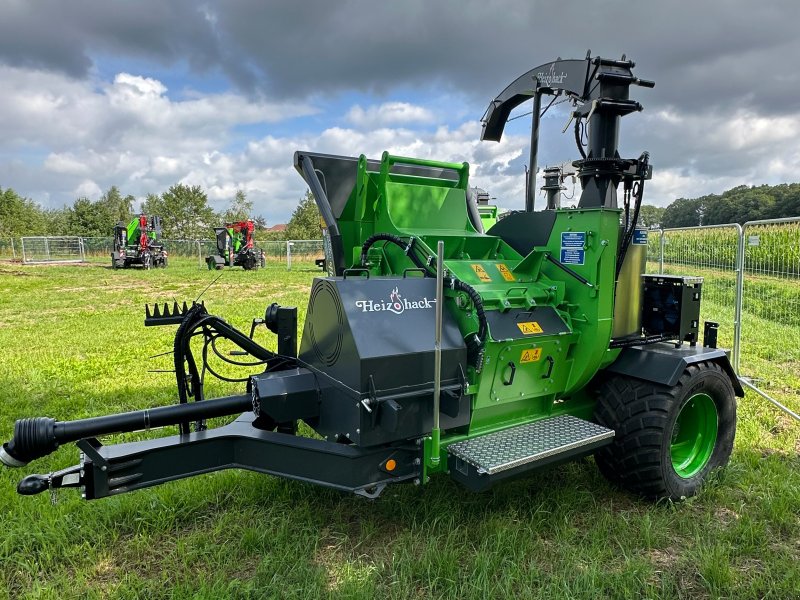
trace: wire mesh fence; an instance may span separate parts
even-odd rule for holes
[[[17,251],[21,249],[16,241],[12,238],[8,238],[4,239],[0,239],[0,259],[9,260],[17,260],[18,256]]]
[[[78,236],[28,236],[21,238],[0,239],[0,260],[22,260],[27,263],[46,262],[69,262],[110,263],[114,245],[113,237],[109,236],[82,237]],[[255,245],[263,250],[268,263],[286,265],[287,269],[291,269],[292,262],[311,262],[324,257],[324,244],[321,240],[276,240],[254,241]],[[171,262],[175,259],[196,261],[199,267],[206,268],[206,258],[218,252],[216,239],[162,239],[157,242],[164,245]]]
[[[769,385],[793,396],[800,395],[800,218],[792,218],[723,225],[662,230],[659,236],[651,232],[648,254],[648,269],[665,274],[690,274],[704,276],[701,319],[721,322],[720,344],[733,349],[733,363],[736,371],[745,376],[763,378]]]

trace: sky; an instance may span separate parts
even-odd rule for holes
[[[619,153],[632,159],[649,150],[655,173],[645,192],[645,203],[665,206],[676,198],[718,193],[735,186],[800,182],[800,37],[796,33],[800,7],[795,0],[754,3],[735,0],[637,2],[618,0],[406,0],[402,2],[295,0],[141,0],[0,0],[0,188],[11,188],[47,207],[60,207],[84,196],[95,200],[112,185],[140,200],[177,183],[203,186],[214,209],[225,209],[240,188],[270,225],[286,222],[307,188],[291,164],[295,149],[376,158],[385,150],[401,155],[471,163],[471,184],[486,188],[502,208],[518,209],[524,206],[524,168],[528,161],[530,116],[510,122],[501,142],[480,142],[481,119],[490,101],[520,74],[556,58],[583,58],[588,50],[602,57],[634,59],[636,76],[657,81],[654,89],[632,87],[632,97],[642,103],[645,111],[622,118]],[[577,159],[573,136],[560,133],[570,115],[568,103],[546,113],[540,139],[539,168]],[[531,110],[526,102],[513,115]]]

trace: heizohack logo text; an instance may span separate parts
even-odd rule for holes
[[[401,314],[407,310],[430,309],[434,307],[436,300],[424,297],[414,300],[409,300],[401,295],[397,286],[389,293],[389,299],[371,299],[357,300],[354,304],[364,312],[391,312],[395,314]]]

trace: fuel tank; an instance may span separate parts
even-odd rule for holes
[[[612,337],[617,338],[641,333],[642,321],[643,281],[641,276],[645,273],[647,258],[648,230],[638,227],[634,232],[634,236],[625,256],[616,287]]]

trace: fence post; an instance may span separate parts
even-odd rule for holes
[[[743,227],[737,224],[739,235],[736,259],[736,288],[735,303],[734,326],[733,359],[733,365],[734,371],[738,374],[740,366],[740,353],[742,322],[743,294],[744,277],[745,247],[744,241],[745,237],[745,229],[747,224]]]
[[[45,237],[45,253],[48,261],[50,260],[50,256],[49,239],[48,237]]]
[[[287,260],[287,271],[291,271],[291,246],[294,245],[292,241],[287,240],[286,244]]]
[[[198,261],[198,267],[202,269],[202,258],[201,254],[202,252],[200,240],[199,239],[194,241],[197,249]]]
[[[659,231],[660,231],[660,239],[659,243],[660,251],[659,270],[659,274],[663,275],[664,273],[665,236],[664,230],[662,227]]]
[[[14,242],[14,238],[12,236],[11,241],[12,257],[15,262],[17,257],[16,254]]]

